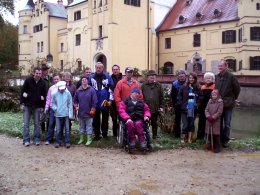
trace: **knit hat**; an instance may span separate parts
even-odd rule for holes
[[[136,88],[132,89],[131,93],[136,93],[140,94],[141,93],[140,89]]]
[[[64,81],[59,81],[57,84],[58,89],[61,90],[65,90],[66,88],[66,82]]]

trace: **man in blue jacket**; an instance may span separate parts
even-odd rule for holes
[[[33,75],[27,78],[24,83],[22,89],[20,99],[20,103],[24,106],[23,115],[23,121],[24,125],[23,130],[23,143],[26,147],[30,145],[30,141],[29,126],[31,116],[33,115],[34,125],[34,144],[38,146],[40,143],[40,109],[44,107],[46,95],[46,87],[45,83],[41,77],[42,75],[42,71],[40,67],[35,67],[33,73]]]
[[[101,139],[100,134],[100,129],[102,132],[102,137],[107,139],[108,127],[109,111],[109,107],[113,98],[113,93],[112,89],[114,84],[112,79],[108,74],[103,71],[104,70],[104,66],[101,62],[97,62],[95,68],[96,68],[96,72],[90,76],[89,81],[90,79],[90,84],[96,91],[96,95],[97,93],[98,100],[96,108],[96,112],[93,121],[93,127],[95,135],[94,141],[95,140],[96,141],[100,139]],[[100,114],[102,114],[102,123],[100,120]]]

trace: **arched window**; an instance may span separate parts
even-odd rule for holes
[[[173,74],[174,68],[174,64],[171,62],[166,62],[164,65],[163,70],[163,74]]]
[[[228,67],[232,72],[236,72],[237,71],[236,64],[236,59],[226,59],[227,65],[228,63]]]

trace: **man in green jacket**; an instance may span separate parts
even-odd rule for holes
[[[220,73],[216,75],[215,88],[219,90],[221,97],[223,100],[224,106],[223,113],[221,117],[221,136],[221,142],[223,147],[227,147],[230,139],[230,131],[233,107],[235,106],[235,101],[238,97],[240,92],[240,86],[237,79],[233,74],[228,71],[228,65],[226,61],[222,59],[219,63],[218,68]]]
[[[160,83],[156,81],[156,72],[153,70],[149,70],[147,76],[147,81],[143,83],[142,87],[143,97],[144,95],[144,100],[148,105],[150,109],[151,113],[151,123],[153,136],[153,140],[157,138],[157,134],[158,124],[157,122],[158,118],[159,110],[162,110],[163,92],[163,91],[162,87]]]

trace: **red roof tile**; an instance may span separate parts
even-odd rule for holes
[[[161,24],[157,29],[158,32],[163,31],[171,30],[172,29],[176,29],[193,26],[203,25],[207,24],[224,22],[237,20],[239,19],[238,15],[238,11],[237,0],[192,0],[191,5],[186,5],[186,0],[177,0],[176,4],[173,7],[167,15],[164,20]],[[223,13],[218,17],[214,17],[214,10],[217,9]],[[182,14],[186,19],[183,24],[179,24],[179,18]],[[196,15],[199,11],[203,16],[201,20],[196,20]]]

